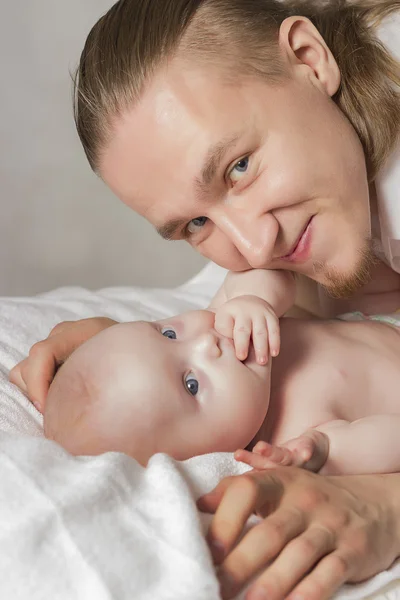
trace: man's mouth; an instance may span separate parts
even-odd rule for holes
[[[314,214],[309,220],[299,236],[291,250],[288,254],[281,257],[281,260],[288,262],[304,262],[308,257],[310,249],[311,235],[311,227],[314,216]]]

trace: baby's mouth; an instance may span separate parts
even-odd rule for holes
[[[251,342],[249,346],[248,353],[248,354],[245,360],[241,361],[245,366],[247,366],[257,364],[256,354],[253,343]]]

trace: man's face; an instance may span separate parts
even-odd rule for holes
[[[304,274],[329,287],[341,285],[351,278],[368,259],[370,228],[368,184],[362,147],[353,128],[329,96],[309,75],[309,70],[302,65],[292,70],[289,78],[278,85],[272,86],[261,80],[239,78],[236,83],[228,82],[217,69],[192,66],[175,59],[149,83],[139,104],[117,120],[111,141],[102,156],[100,171],[104,180],[122,201],[146,218],[168,239],[185,239],[204,256],[229,269],[238,271],[253,268],[289,269]]]

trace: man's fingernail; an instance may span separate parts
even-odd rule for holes
[[[225,552],[224,546],[220,541],[216,540],[212,540],[211,542],[210,540],[210,548],[213,559],[216,563],[222,562],[223,558],[224,558]]]

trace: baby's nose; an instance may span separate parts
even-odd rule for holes
[[[194,342],[195,350],[206,356],[210,358],[218,358],[221,354],[221,350],[219,346],[219,339],[216,333],[210,330],[209,332],[199,335]]]

